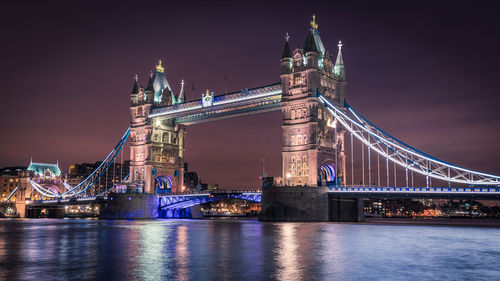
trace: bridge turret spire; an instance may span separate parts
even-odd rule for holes
[[[150,73],[150,78],[148,82],[147,86],[145,90],[148,91],[154,91],[153,82],[154,84],[154,76],[152,70]]]
[[[134,83],[133,88],[131,92],[131,94],[138,94],[139,87],[138,86],[138,78],[137,73],[134,77]]]
[[[345,76],[345,69],[342,54],[342,47],[343,45],[341,41],[339,41],[338,48],[338,52],[335,65],[333,70],[335,75],[336,75],[342,80],[340,81],[345,81],[346,77]]]
[[[282,55],[282,59],[285,58],[291,58],[292,56],[289,44],[289,35],[290,34],[286,33],[285,38],[285,44],[284,49]]]
[[[186,98],[185,98],[184,81],[185,80],[181,80],[181,88],[180,92],[178,96],[177,102],[180,103],[181,103],[185,102]]]

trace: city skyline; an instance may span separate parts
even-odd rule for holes
[[[315,13],[326,49],[335,54],[338,39],[343,40],[347,77],[347,101],[355,105],[359,111],[391,134],[416,147],[446,161],[485,172],[499,174],[500,166],[495,160],[500,154],[498,125],[500,100],[495,79],[499,58],[493,55],[500,42],[492,36],[497,20],[493,7],[468,7],[467,1],[452,5],[446,1],[434,6],[427,2],[408,6],[387,2],[380,5],[357,6],[344,4],[309,6],[306,10],[285,9],[288,13],[275,13],[278,6],[261,9],[249,6],[241,11],[229,5],[216,4],[204,10],[190,10],[185,6],[168,5],[172,12],[164,19],[161,12],[127,2],[119,7],[91,4],[74,11],[70,4],[58,5],[52,2],[35,10],[10,7],[13,13],[2,20],[5,27],[17,15],[23,19],[21,23],[2,32],[11,44],[2,46],[5,64],[2,70],[5,106],[1,116],[6,121],[0,128],[9,135],[2,139],[0,166],[26,165],[31,157],[37,162],[60,162],[64,171],[71,163],[94,162],[103,159],[129,125],[129,95],[136,72],[144,87],[159,58],[166,63],[166,76],[175,93],[179,92],[181,78],[186,80],[187,100],[199,99],[207,87],[218,95],[226,93],[226,75],[229,92],[279,81],[279,61],[286,31],[290,34],[291,48],[303,43],[311,15]],[[281,113],[275,112],[187,127],[186,159],[205,181],[223,186],[258,186],[262,158],[266,158],[266,172],[271,175],[281,175]],[[396,5],[396,12],[384,12],[384,5]]]

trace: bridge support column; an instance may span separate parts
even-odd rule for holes
[[[152,219],[158,217],[158,207],[159,199],[155,194],[139,193],[125,193],[121,194],[110,194],[100,215],[100,219]]]
[[[345,198],[336,196],[333,194],[329,194],[328,205],[329,221],[348,222],[360,222],[364,221],[364,212],[363,208],[364,204],[362,198]]]
[[[313,222],[328,221],[328,189],[325,187],[305,187],[297,186],[275,187],[263,187],[262,194],[262,212],[258,220],[265,221],[308,221]]]
[[[15,205],[17,213],[18,213],[20,218],[27,218],[26,213],[26,203],[21,201],[16,201]]]

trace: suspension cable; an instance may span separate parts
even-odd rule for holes
[[[493,185],[500,186],[500,176],[483,173],[466,169],[447,163],[417,150],[407,145],[386,133],[355,112],[347,103],[345,105],[347,109],[358,121],[353,120],[324,97],[319,95],[320,100],[327,106],[327,108],[345,128],[353,133],[356,137],[367,145],[369,145],[378,153],[382,154],[388,159],[412,171],[418,172],[420,174],[447,181],[476,185]],[[368,143],[363,133],[369,134],[377,139],[377,142],[372,144]],[[451,168],[453,174],[449,176],[443,171],[446,167]],[[384,146],[388,148],[388,151],[381,150]],[[432,169],[427,165],[432,164]],[[409,161],[405,165],[405,159]],[[392,154],[388,154],[390,149]]]
[[[378,184],[379,188],[381,186],[380,173],[380,162],[379,155],[377,152],[377,174]]]
[[[361,142],[362,159],[362,184],[364,187],[365,183],[365,169],[364,171],[365,167],[364,154],[364,149],[363,142]]]

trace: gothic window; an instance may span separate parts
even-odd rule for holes
[[[318,108],[318,119],[322,119],[322,116],[323,112],[321,108]]]
[[[173,134],[172,137],[172,141],[170,141],[174,144],[178,143],[177,142],[177,136]]]
[[[164,143],[169,142],[169,133],[163,133],[162,142]]]
[[[142,107],[139,107],[137,110],[137,116],[142,116]]]
[[[292,146],[299,145],[303,145],[307,144],[307,135],[305,134],[299,134],[291,136],[291,144]]]
[[[304,155],[302,159],[304,163],[307,162],[307,157],[305,156]]]
[[[295,119],[295,110],[291,110],[291,118],[292,120]]]
[[[299,75],[298,75],[294,77],[294,84],[297,85],[303,84],[302,83],[303,81],[301,80],[303,80],[301,76]]]

